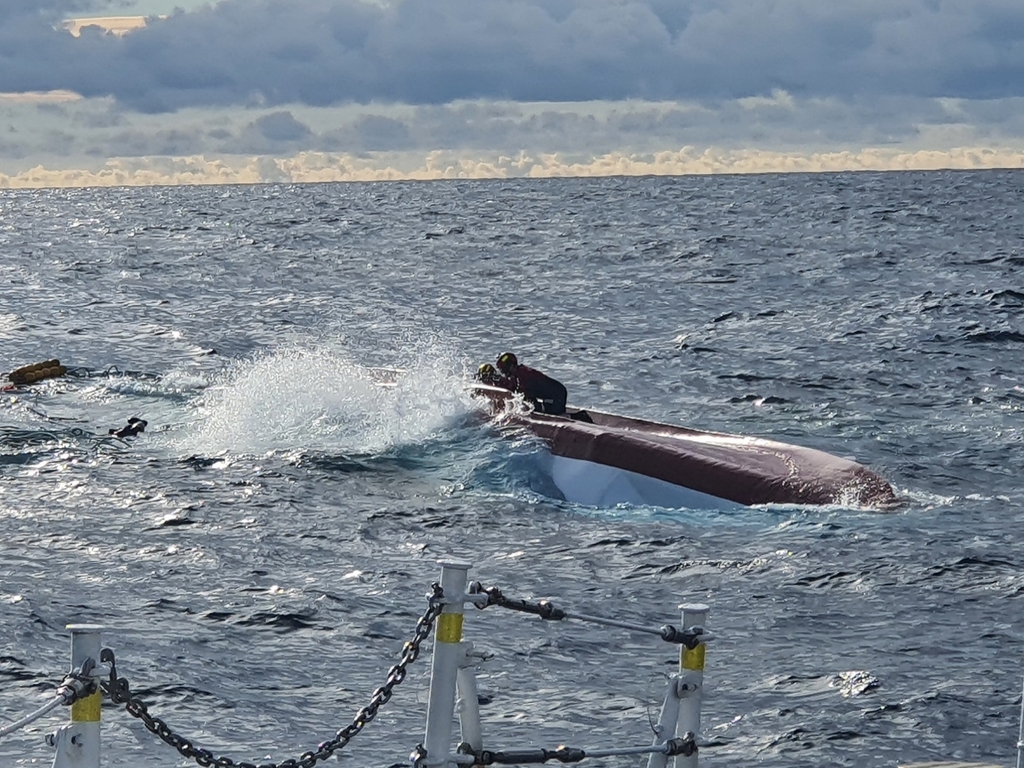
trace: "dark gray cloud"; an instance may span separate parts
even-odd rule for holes
[[[0,6],[0,25],[4,25],[18,19],[36,19],[58,23],[69,14],[83,13],[94,7],[92,3],[81,0],[5,0]]]
[[[350,125],[326,133],[320,148],[362,152],[404,150],[419,148],[411,135],[411,130],[415,130],[414,121],[407,122],[382,115],[368,114],[357,118]]]
[[[395,0],[387,5],[353,0],[227,0],[189,12],[179,12],[122,38],[87,27],[78,39],[58,29],[60,19],[84,7],[69,0],[4,0],[0,5],[0,91],[70,89],[87,96],[109,96],[138,111],[159,112],[194,106],[238,105],[261,106],[394,102],[427,105],[463,100],[572,101],[631,99],[733,99],[767,94],[778,88],[800,97],[860,98],[876,95],[991,99],[1024,95],[1024,3],[1019,0],[640,0]]]
[[[224,146],[232,148],[236,152],[260,154],[280,153],[301,148],[308,145],[313,136],[311,130],[288,111],[276,111],[262,116],[245,126],[236,137],[229,134],[225,135]]]
[[[263,116],[254,121],[253,128],[264,138],[271,142],[290,142],[297,141],[307,138],[311,133],[309,128],[294,118],[290,112],[275,112]]]

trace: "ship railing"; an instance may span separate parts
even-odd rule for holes
[[[648,754],[648,768],[667,768],[673,759],[675,768],[696,768],[706,643],[713,638],[704,630],[709,608],[703,604],[683,604],[680,626],[654,626],[570,611],[545,600],[536,601],[506,597],[500,589],[468,581],[469,563],[442,560],[440,581],[434,584],[412,638],[404,644],[401,657],[350,724],[339,730],[333,738],[302,754],[279,762],[251,763],[213,754],[175,731],[132,693],[128,680],[118,674],[114,652],[102,646],[102,626],[89,624],[71,625],[71,668],[46,704],[0,730],[0,738],[29,725],[61,706],[70,706],[70,721],[45,738],[55,752],[52,768],[99,768],[101,761],[101,705],[104,694],[138,719],[157,737],[200,766],[220,768],[311,768],[335,755],[369,724],[407,676],[408,666],[416,661],[432,630],[434,636],[424,738],[411,752],[407,763],[415,768],[581,762],[585,759]],[[579,621],[653,635],[680,648],[678,670],[669,675],[658,722],[652,725],[655,740],[647,745],[600,748],[559,746],[500,749],[485,747],[475,668],[480,657],[462,637],[466,605],[481,609],[494,606],[539,617],[546,621]],[[460,741],[455,744],[455,719],[459,723]]]

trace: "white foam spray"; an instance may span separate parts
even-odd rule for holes
[[[196,406],[196,420],[177,442],[179,451],[198,455],[257,454],[281,451],[375,454],[397,446],[420,443],[443,434],[450,424],[473,409],[459,371],[463,366],[445,351],[419,347],[415,353],[396,356],[405,365],[394,368],[366,367],[352,360],[342,351],[324,345],[312,347],[297,346],[268,353],[232,366],[219,381],[210,386]]]

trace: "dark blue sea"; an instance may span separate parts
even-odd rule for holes
[[[69,666],[69,623],[97,623],[133,691],[177,732],[234,761],[284,761],[333,736],[366,703],[410,638],[443,558],[471,562],[470,577],[518,598],[550,599],[569,610],[654,625],[678,622],[681,602],[710,605],[700,764],[716,766],[885,766],[949,759],[1013,763],[1024,656],[1024,172],[997,171],[0,191],[0,371],[58,357],[70,375],[0,395],[0,726],[45,703]],[[572,404],[691,427],[772,438],[855,458],[892,482],[904,504],[892,511],[835,507],[759,507],[736,512],[632,507],[589,508],[564,501],[545,472],[545,447],[534,438],[504,434],[481,415],[462,387],[472,370],[506,350],[566,383]],[[486,746],[608,748],[648,744],[677,649],[645,634],[573,622],[547,622],[495,608],[468,613],[464,636],[488,656],[478,671]],[[430,654],[426,651],[373,722],[341,754],[339,763],[362,767],[402,763],[423,736]],[[103,709],[104,766],[190,765],[118,706]],[[4,766],[49,765],[53,755],[42,739],[68,717],[62,709],[0,741]],[[144,434],[121,440],[107,434],[133,416],[149,422]],[[604,766],[646,766],[645,756],[589,761]],[[394,368],[395,386],[377,386],[372,370]]]

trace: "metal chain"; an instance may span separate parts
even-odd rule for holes
[[[318,745],[317,749],[304,752],[300,757],[287,759],[277,763],[263,763],[237,762],[228,757],[216,756],[209,750],[195,746],[190,740],[176,733],[160,718],[150,714],[146,705],[133,696],[127,679],[117,676],[113,650],[107,649],[101,650],[101,662],[110,665],[109,680],[101,683],[103,689],[115,703],[123,703],[127,712],[142,721],[145,727],[185,757],[191,759],[204,768],[311,768],[319,762],[326,760],[349,743],[360,731],[376,717],[378,710],[392,698],[394,688],[403,682],[407,675],[407,667],[418,658],[423,643],[429,636],[435,622],[443,607],[443,589],[435,582],[428,597],[428,608],[419,619],[412,639],[404,644],[401,660],[389,670],[385,683],[374,691],[368,704],[357,713],[352,723],[337,732],[333,738]]]

